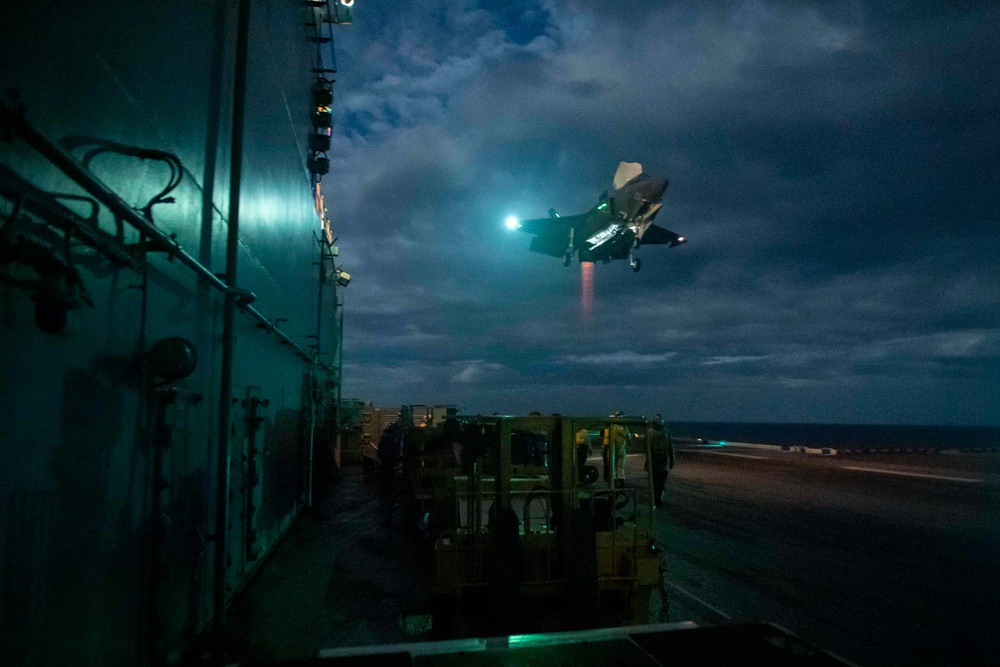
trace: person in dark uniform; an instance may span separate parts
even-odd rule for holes
[[[398,421],[390,424],[385,428],[379,440],[378,451],[380,479],[381,492],[386,495],[394,495],[396,482],[397,469],[401,461],[402,435],[401,426]]]
[[[662,507],[663,499],[663,493],[668,474],[675,462],[675,455],[671,437],[663,422],[661,414],[657,413],[647,427],[647,436],[650,455],[649,465],[652,473],[654,507]]]

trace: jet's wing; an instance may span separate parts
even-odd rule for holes
[[[562,236],[550,235],[539,235],[532,239],[529,247],[529,251],[553,257],[561,257],[566,255],[568,243],[566,238]]]
[[[645,230],[641,237],[641,244],[669,244],[671,248],[686,242],[686,238],[666,229],[654,224],[650,224]]]
[[[569,229],[577,226],[586,219],[586,215],[578,215],[580,216],[552,217],[527,220],[520,222],[518,229],[531,234],[540,235],[558,235],[561,237],[568,235]]]
[[[561,217],[557,215],[547,218],[526,220],[520,223],[519,230],[535,235],[531,242],[529,250],[536,253],[557,257],[561,257],[565,255],[570,242],[570,231],[579,225],[586,219],[586,215]]]

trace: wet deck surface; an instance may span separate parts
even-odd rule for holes
[[[671,607],[687,604],[694,621],[717,616],[739,620],[766,619],[859,665],[996,665],[1000,647],[995,621],[1000,615],[1000,522],[1000,457],[994,454],[821,457],[751,449],[679,450],[677,466],[669,477],[666,510],[657,520],[657,534],[668,552]]]
[[[312,658],[320,649],[425,640],[430,629],[424,579],[429,571],[418,542],[401,528],[402,510],[379,498],[377,479],[362,474],[360,468],[346,468],[327,498],[318,504],[311,516],[304,517],[292,528],[257,575],[230,606],[225,632],[206,641],[196,654],[203,657],[215,653],[221,663]]]

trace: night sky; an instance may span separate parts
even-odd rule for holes
[[[322,182],[351,284],[345,291],[344,394],[381,405],[459,403],[470,413],[663,413],[667,420],[959,424],[1000,424],[1000,215],[1000,5],[993,3],[778,2],[434,1],[357,0],[353,25],[335,31],[338,63],[332,170]],[[565,216],[594,207],[621,160],[641,162],[646,172],[672,181],[657,223],[691,239],[680,248],[643,247],[639,274],[622,261],[594,266],[594,312],[588,319],[581,309],[581,265],[527,252],[531,236],[504,228],[505,216],[544,217],[551,205]]]

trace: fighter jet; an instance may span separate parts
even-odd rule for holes
[[[564,266],[569,266],[575,253],[581,262],[601,261],[607,263],[614,259],[629,259],[630,267],[638,273],[642,262],[634,253],[641,245],[666,244],[672,247],[685,243],[686,238],[652,223],[662,206],[662,198],[669,180],[655,178],[643,173],[641,164],[621,162],[614,176],[612,194],[603,193],[595,207],[583,214],[563,217],[550,208],[548,218],[519,221],[508,217],[507,226],[535,235],[530,244],[530,251],[564,259]]]

